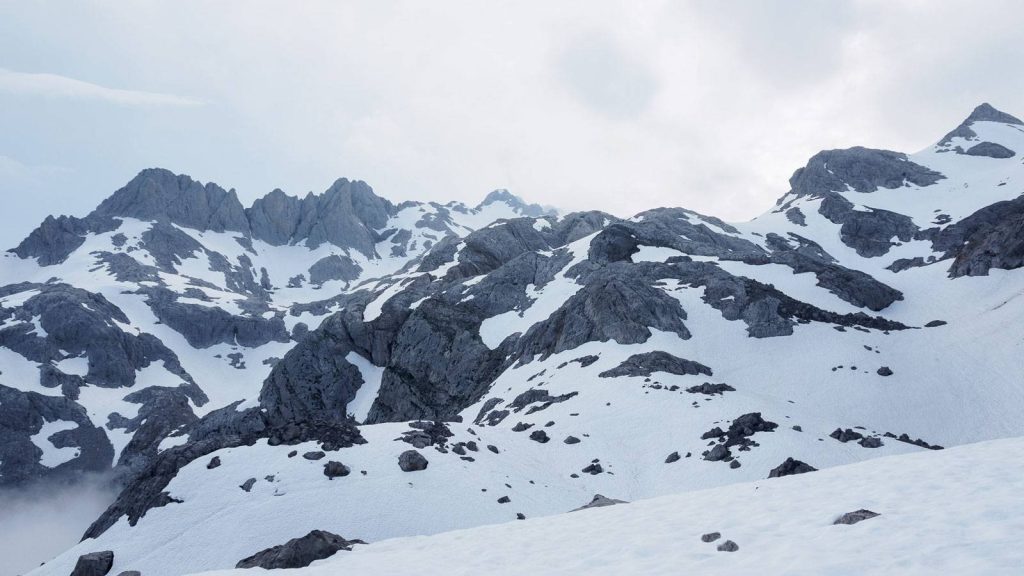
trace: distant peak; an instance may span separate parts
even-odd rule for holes
[[[503,203],[511,207],[524,216],[538,217],[554,214],[555,211],[541,206],[537,204],[528,204],[519,197],[513,194],[506,189],[496,189],[488,194],[480,204],[476,207],[477,211],[487,206],[498,203]]]
[[[965,121],[965,123],[971,123],[979,121],[987,121],[1005,123],[1009,124],[1024,125],[1024,122],[1013,116],[999,110],[987,103],[983,103],[974,109]]]
[[[977,135],[970,127],[976,122],[992,122],[1024,126],[1024,122],[1013,116],[999,110],[987,103],[983,103],[974,109],[970,115],[956,128],[947,134],[937,145],[942,146],[949,145],[954,138],[962,138],[966,140],[973,140]]]

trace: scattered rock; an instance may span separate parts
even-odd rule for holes
[[[864,509],[860,509],[856,511],[845,513],[834,521],[832,525],[837,525],[841,524],[850,525],[881,515],[878,513]]]
[[[563,442],[568,445],[577,444],[581,442],[579,438],[570,435],[565,438]]]
[[[344,477],[350,474],[351,471],[349,467],[338,461],[330,461],[324,465],[324,475],[331,479],[338,477]]]
[[[929,328],[942,326],[947,324],[947,322],[942,320],[932,320],[925,324],[924,326]]]
[[[516,517],[518,521],[519,520],[525,520],[526,518],[526,516],[522,513],[517,513]]]
[[[589,474],[594,475],[601,474],[604,470],[600,463],[592,463],[580,471]]]
[[[877,374],[881,376],[886,377],[893,375],[893,371],[887,366],[882,366],[877,370]]]
[[[737,460],[732,460],[729,465],[731,469],[735,469],[740,467],[741,463]]]
[[[698,386],[693,386],[686,389],[686,392],[694,394],[698,393],[708,395],[722,395],[728,391],[735,391],[735,388],[727,384],[721,383],[715,384],[706,382]]]
[[[513,432],[521,432],[527,430],[533,426],[532,422],[531,424],[520,422],[511,428]]]
[[[721,461],[731,457],[731,451],[723,444],[718,444],[709,451],[703,452],[704,459],[708,461]]]
[[[572,510],[572,512],[586,509],[610,506],[618,504],[628,503],[625,501],[609,498],[600,494],[596,494],[589,503],[579,508]]]
[[[101,551],[80,555],[70,576],[105,576],[112,568],[114,557],[113,551]]]
[[[321,459],[327,455],[322,451],[311,451],[303,454],[303,458],[313,461]]]
[[[399,455],[399,465],[402,470],[406,472],[418,471],[425,470],[428,465],[427,459],[421,454],[415,450],[408,450]]]
[[[780,465],[770,471],[769,478],[775,478],[816,471],[817,469],[799,460],[789,457]]]
[[[339,551],[351,551],[354,545],[366,543],[360,540],[349,541],[335,534],[319,530],[314,530],[305,536],[290,540],[284,544],[268,548],[238,562],[235,568],[257,568],[272,569],[299,568],[309,566],[312,562],[333,556]]]
[[[862,447],[869,448],[878,448],[883,446],[883,443],[881,439],[877,437],[864,437],[858,442]]]
[[[240,487],[244,492],[250,492],[252,488],[256,482],[256,478],[250,478],[244,482]]]
[[[739,549],[738,545],[734,542],[730,540],[727,540],[721,544],[717,546],[717,551],[734,552]]]
[[[500,504],[505,504],[510,502],[511,501],[509,497],[507,496],[503,496],[496,500]]]
[[[707,543],[713,542],[719,539],[722,535],[718,532],[707,533],[702,535],[701,538],[702,542]]]
[[[845,430],[838,428],[829,435],[829,436],[844,443],[854,440],[859,440],[863,438],[863,435],[849,428]]]
[[[207,469],[213,469],[219,467],[221,464],[221,460],[219,456],[214,456],[207,465]]]
[[[529,435],[530,439],[540,443],[547,443],[550,439],[546,433],[542,430],[536,430]]]
[[[668,455],[666,459],[665,458],[665,463],[667,464],[675,462],[681,459],[681,458],[680,454],[676,451]]]

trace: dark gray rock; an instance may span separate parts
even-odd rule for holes
[[[655,372],[663,372],[680,375],[695,375],[702,374],[708,376],[712,375],[712,369],[697,362],[680,358],[663,351],[654,351],[630,356],[618,366],[598,374],[603,378],[625,376],[649,376]]]
[[[308,451],[303,454],[303,458],[309,460],[313,460],[313,461],[322,459],[326,456],[325,452],[321,451]]]
[[[858,432],[848,428],[844,430],[840,428],[838,428],[830,434],[830,437],[845,443],[854,440],[861,440],[864,436]]]
[[[693,386],[686,389],[688,393],[696,394],[698,393],[708,395],[722,395],[728,391],[735,391],[735,388],[727,384],[721,383],[708,383],[706,382],[698,386]]]
[[[833,522],[833,525],[851,525],[872,518],[879,516],[880,514],[874,512],[866,509],[860,509],[855,511],[846,513],[842,515]]]
[[[717,546],[717,551],[733,552],[738,551],[739,547],[736,543],[730,540],[727,540],[721,544]]]
[[[409,472],[425,470],[428,465],[428,460],[415,450],[407,450],[400,455],[399,460],[399,467],[405,472]]]
[[[207,465],[207,469],[213,469],[219,467],[221,464],[221,460],[219,456],[216,456],[211,459]]]
[[[309,566],[312,562],[330,557],[340,551],[351,551],[356,544],[366,544],[360,540],[347,540],[340,536],[329,532],[318,530],[314,530],[305,536],[290,540],[284,544],[263,550],[238,562],[234,568],[253,568],[276,569],[299,568]]]
[[[583,473],[587,473],[593,475],[601,474],[604,470],[600,463],[593,462],[581,470]]]
[[[565,438],[563,442],[568,445],[571,445],[580,443],[580,439],[574,436],[570,435]]]
[[[547,443],[550,439],[546,433],[542,430],[535,430],[529,435],[530,439],[535,441],[539,443]]]
[[[723,444],[717,444],[709,451],[704,452],[703,455],[704,459],[708,461],[721,461],[731,457],[731,451]]]
[[[799,474],[816,471],[817,469],[799,460],[789,457],[780,465],[770,471],[769,478],[775,478]]]
[[[564,402],[578,395],[578,392],[571,392],[563,395],[553,396],[546,390],[542,389],[530,389],[517,396],[508,406],[515,412],[519,412],[532,404],[536,404],[527,411],[528,415],[545,409],[554,404]]]
[[[855,147],[850,149],[822,151],[813,156],[805,167],[796,171],[790,180],[792,192],[798,196],[822,197],[831,192],[843,192],[848,186],[861,193],[870,193],[880,188],[895,189],[910,184],[924,187],[934,184],[944,178],[941,174],[910,161],[904,153]]]
[[[877,369],[877,374],[881,376],[886,377],[890,376],[894,374],[892,370],[887,366],[883,366]]]
[[[861,446],[865,448],[878,448],[883,446],[883,443],[881,439],[877,437],[864,437],[857,443]]]
[[[943,326],[947,324],[947,322],[942,320],[932,320],[925,324],[925,327],[930,328],[936,327]]]
[[[667,456],[665,460],[666,464],[675,462],[681,459],[681,458],[678,452],[673,452]]]
[[[350,258],[337,255],[331,255],[320,260],[313,264],[309,270],[309,281],[314,284],[319,285],[332,280],[338,280],[349,282],[357,279],[362,272],[362,268]]]
[[[497,499],[497,503],[502,504],[510,503],[511,501],[509,497],[507,496],[503,496]]]
[[[256,482],[256,478],[249,478],[242,484],[240,486],[241,489],[246,492],[250,492],[252,488]]]
[[[707,533],[702,535],[701,538],[702,542],[707,543],[713,542],[719,539],[722,535],[718,532]]]
[[[35,258],[41,266],[49,266],[64,262],[70,254],[76,250],[84,243],[86,234],[90,232],[104,232],[116,229],[120,222],[106,217],[81,219],[65,216],[57,217],[49,216],[32,233],[15,248],[10,251],[23,259]]]
[[[331,479],[338,477],[344,477],[349,475],[351,471],[349,467],[338,461],[329,461],[324,466],[324,475]]]
[[[73,570],[70,576],[104,576],[109,573],[113,565],[114,555],[113,551],[102,551],[85,554],[79,557]]]
[[[626,501],[610,498],[599,494],[595,494],[591,501],[585,505],[570,511],[573,512],[593,508],[605,507],[620,504],[627,503]]]
[[[1015,156],[1015,152],[997,143],[989,142],[982,142],[967,149],[964,154],[972,156],[978,156],[999,159],[1007,159]]]

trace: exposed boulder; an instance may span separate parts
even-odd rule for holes
[[[428,465],[427,459],[421,454],[414,450],[408,450],[399,455],[399,466],[403,472],[409,472],[425,470]]]
[[[366,544],[360,540],[347,540],[340,536],[326,531],[314,530],[305,536],[290,540],[284,544],[263,550],[238,562],[234,568],[252,568],[275,569],[300,568],[309,566],[312,562],[330,557],[340,551],[351,551],[356,544]]]
[[[324,466],[324,475],[333,480],[335,477],[344,477],[349,475],[351,471],[349,467],[338,461],[329,461]]]
[[[697,362],[680,358],[663,351],[654,351],[630,356],[618,366],[598,374],[603,378],[625,376],[649,376],[655,372],[664,372],[679,375],[701,375],[712,376],[712,369]]]
[[[595,495],[590,502],[578,508],[571,510],[573,512],[593,508],[605,507],[619,504],[628,503],[625,501],[606,497],[600,494],[595,494]]]
[[[79,557],[73,570],[70,576],[104,576],[109,573],[113,565],[114,555],[113,551],[102,551],[85,554]]]
[[[879,516],[881,514],[865,509],[860,509],[855,511],[846,513],[842,515],[833,522],[833,525],[851,525],[872,518]]]
[[[817,469],[799,460],[789,457],[780,465],[770,471],[769,478],[775,478],[799,474],[816,471]]]

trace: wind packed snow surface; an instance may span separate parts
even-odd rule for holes
[[[1024,497],[1024,439],[1016,438],[963,446],[949,450],[887,457],[800,475],[765,480],[534,519],[422,537],[400,538],[361,546],[291,573],[297,576],[440,574],[451,576],[488,574],[529,575],[672,575],[685,574],[714,575],[933,575],[938,574],[1019,575],[1024,567]],[[880,515],[852,525],[833,524],[841,515],[865,508]],[[717,550],[728,539],[738,544],[735,552]],[[220,571],[206,576],[243,576],[246,571]],[[707,544],[701,537],[716,531],[721,538]]]

